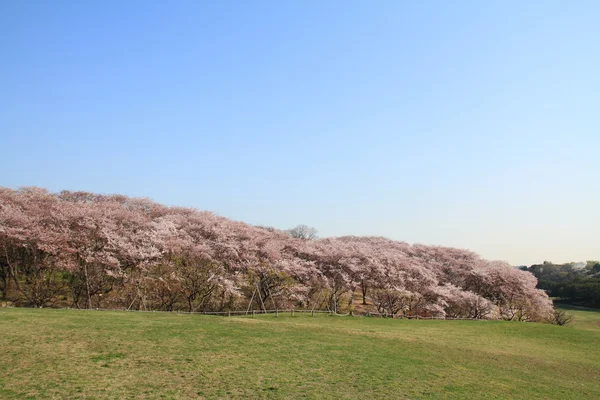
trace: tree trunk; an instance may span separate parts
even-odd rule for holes
[[[188,305],[188,310],[191,314],[193,311],[193,302],[194,298],[189,296],[187,297]]]
[[[92,306],[90,291],[89,279],[87,267],[87,263],[83,262],[86,285],[86,292],[87,296],[86,303],[86,309],[90,309]]]
[[[368,289],[366,284],[365,284],[364,280],[361,281],[362,297],[362,305],[367,305],[366,298],[367,293],[367,289]]]
[[[2,286],[3,284],[2,291],[2,299],[3,301],[7,301],[7,293],[9,289],[9,282],[10,282],[8,269],[7,267],[6,272],[3,267],[2,276]]]
[[[334,314],[337,314],[337,293],[335,280],[334,279],[333,292],[333,300]]]

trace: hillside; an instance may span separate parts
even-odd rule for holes
[[[0,189],[0,285],[2,300],[14,306],[94,308],[202,312],[301,308],[347,313],[357,310],[391,316],[546,321],[552,319],[552,305],[545,293],[537,289],[535,276],[498,261],[489,261],[468,250],[406,243],[378,237],[345,237],[310,240],[297,239],[273,228],[256,227],[192,209],[164,206],[146,199],[134,199],[119,195],[102,195],[84,192],[63,192],[54,194],[38,188]],[[358,301],[353,300],[355,292],[363,295]]]

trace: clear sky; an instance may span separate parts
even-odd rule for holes
[[[600,258],[600,1],[361,1],[6,1],[0,3],[0,185],[13,188],[34,185],[54,191],[69,189],[147,197],[169,205],[191,206],[250,223],[286,228],[302,223],[316,227],[321,236],[378,235],[414,243],[437,244],[472,249],[487,258],[507,260],[515,265]]]

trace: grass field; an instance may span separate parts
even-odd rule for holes
[[[170,314],[59,310],[10,309],[2,308],[0,314],[0,398],[225,398],[404,399],[433,398],[482,399],[600,399],[600,312],[572,310],[577,319],[571,327],[561,327],[541,324],[482,321],[416,321],[326,316],[303,316],[219,317]]]

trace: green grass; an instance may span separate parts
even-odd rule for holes
[[[589,330],[598,332],[600,329],[600,310],[563,304],[556,307],[557,309],[561,309],[565,311],[569,314],[573,315],[573,321],[569,324],[577,329]]]
[[[0,309],[0,398],[82,398],[219,398],[408,399],[431,398],[482,399],[600,399],[600,312],[574,310],[576,321],[571,327],[561,327],[541,324],[488,321],[415,321],[349,317],[303,316],[220,317],[155,313],[101,312],[91,311],[14,309]]]

